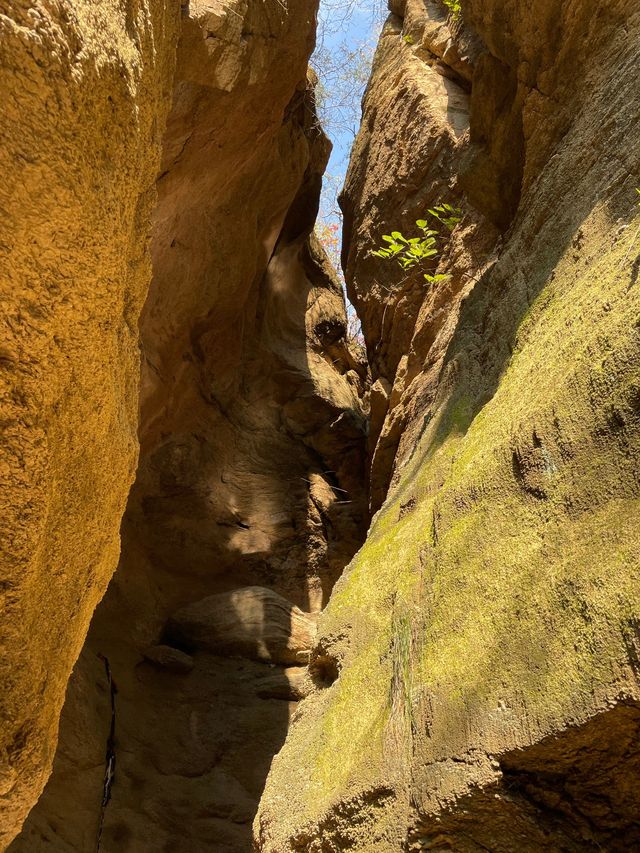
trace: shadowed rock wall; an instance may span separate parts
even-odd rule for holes
[[[319,608],[365,535],[367,514],[364,490],[365,420],[360,399],[365,366],[356,362],[345,342],[346,322],[343,292],[312,232],[329,145],[318,125],[307,61],[314,42],[315,3],[237,2],[231,4],[191,3],[183,13],[173,100],[165,134],[152,241],[153,279],[141,321],[143,362],[140,425],[141,459],[122,528],[122,555],[119,568],[97,613],[68,689],[54,774],[11,851],[90,850],[99,842],[100,851],[249,851],[251,824],[273,754],[282,744],[295,703],[313,687],[306,668]],[[111,704],[104,658],[108,661],[115,688],[115,738],[108,744]]]
[[[167,4],[85,2],[34,8],[16,0],[0,19],[9,121],[1,125],[7,177],[0,200],[8,214],[0,248],[7,256],[4,370],[8,461],[6,576],[3,580],[2,829],[5,844],[14,836],[50,770],[65,683],[118,556],[117,527],[135,466],[138,318],[149,276],[146,242],[153,207],[153,279],[141,320],[140,462],[122,526],[122,558],[69,681],[53,775],[10,851],[245,851],[251,849],[251,823],[271,769],[253,832],[260,851],[625,850],[637,848],[640,623],[638,285],[640,14],[632,1],[464,0],[458,22],[435,0],[394,0],[379,45],[342,202],[345,214],[344,260],[351,298],[361,314],[371,368],[371,423],[365,460],[366,423],[361,402],[365,369],[347,349],[343,294],[311,232],[328,145],[318,126],[306,64],[313,44],[314,2],[192,0],[176,8]],[[462,208],[462,220],[443,242],[435,283],[370,255],[385,232],[410,232],[429,207],[444,200]],[[367,527],[365,462],[374,519],[369,538],[341,578]]]
[[[360,311],[372,370],[370,457],[373,521],[366,543],[343,575],[319,621],[315,657],[331,677],[304,702],[271,771],[254,830],[262,851],[523,850],[626,850],[638,845],[638,683],[640,448],[638,301],[639,227],[636,187],[640,186],[640,14],[634,2],[462,2],[462,19],[454,23],[439,2],[396,2],[381,37],[343,198],[346,222],[344,256],[350,296]],[[428,209],[442,200],[462,208],[463,217],[444,247],[437,271],[449,277],[428,286],[420,269],[408,274],[370,253],[393,228],[409,235]]]

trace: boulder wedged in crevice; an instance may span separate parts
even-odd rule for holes
[[[239,656],[264,662],[286,665],[304,665],[308,663],[315,636],[315,620],[271,589],[255,586],[240,588],[227,593],[219,593],[186,605],[171,615],[162,634],[169,643],[180,648],[199,649],[221,656]]]

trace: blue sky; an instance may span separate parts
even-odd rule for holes
[[[318,36],[318,46],[311,63],[318,73],[323,94],[320,109],[323,125],[333,144],[333,149],[325,183],[323,206],[325,218],[334,219],[331,211],[336,209],[335,198],[340,188],[346,172],[350,150],[360,121],[360,102],[365,80],[357,83],[349,70],[356,63],[361,72],[372,56],[381,20],[386,10],[386,2],[379,0],[320,0]]]

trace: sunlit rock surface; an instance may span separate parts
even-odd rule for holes
[[[139,380],[138,318],[152,277],[148,245],[164,121],[169,110],[179,8],[159,0],[78,0],[72,3],[32,3],[10,0],[0,7],[0,252],[2,316],[0,371],[2,435],[2,572],[0,582],[0,849],[15,835],[46,781],[56,747],[58,719],[71,669],[81,649],[91,616],[115,569],[120,549],[119,526],[136,469]]]
[[[339,582],[320,621],[316,653],[333,677],[304,701],[271,771],[254,829],[260,851],[455,851],[626,850],[639,846],[638,709],[640,372],[638,319],[640,108],[640,14],[634,2],[462,2],[462,20],[447,23],[440,3],[397,2],[382,34],[343,198],[346,221],[344,252],[349,292],[362,317],[373,379],[370,445],[371,505],[377,512],[366,542]],[[407,235],[429,208],[443,200],[463,209],[463,218],[442,250],[437,271],[450,277],[433,285],[369,254],[393,228]]]

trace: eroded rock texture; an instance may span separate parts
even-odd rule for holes
[[[2,436],[2,566],[0,578],[0,849],[15,835],[46,781],[56,744],[58,719],[71,669],[81,648],[93,612],[118,563],[120,522],[135,470],[139,366],[137,322],[150,280],[148,241],[163,127],[169,105],[179,10],[174,5],[156,0],[79,0],[73,3],[32,3],[16,0],[0,7],[0,219],[1,317],[0,372]]]
[[[366,543],[339,582],[321,619],[314,659],[327,678],[303,704],[271,771],[254,829],[262,851],[527,850],[629,850],[639,845],[638,708],[640,377],[638,315],[639,223],[635,188],[640,186],[640,11],[632,0],[545,2],[462,0],[462,21],[453,24],[439,2],[395,0],[379,45],[343,200],[346,219],[344,253],[349,291],[361,314],[372,369],[371,506],[377,513]],[[410,234],[414,222],[439,200],[461,206],[465,216],[448,241],[438,269],[450,278],[428,286],[420,271],[410,275],[369,254],[394,227]]]
[[[165,135],[152,242],[153,280],[141,322],[143,361],[139,468],[122,527],[122,556],[118,571],[96,614],[68,690],[53,776],[11,852],[94,850],[109,851],[245,851],[251,848],[251,824],[273,754],[283,742],[294,703],[314,687],[306,669],[318,610],[365,534],[367,511],[363,488],[365,422],[360,401],[363,370],[346,347],[344,298],[312,231],[329,146],[317,123],[307,61],[313,45],[315,2],[193,2],[183,8],[173,101]],[[107,743],[112,715],[106,661],[115,686],[115,739]],[[102,804],[106,767],[115,759],[115,775]]]
[[[462,0],[462,18],[454,22],[439,0],[390,0],[344,194],[344,258],[350,294],[362,317],[371,371],[369,451],[361,398],[365,370],[345,346],[344,298],[312,231],[328,143],[318,127],[307,65],[314,35],[314,0],[220,0],[42,3],[14,1],[0,19],[6,118],[2,125],[2,253],[7,255],[2,369],[6,384],[8,569],[2,579],[1,844],[13,838],[49,773],[65,683],[118,556],[117,528],[135,465],[138,320],[150,274],[146,245],[152,208],[152,283],[141,318],[140,462],[124,519],[120,565],[96,614],[67,689],[52,777],[10,851],[141,851],[243,853],[251,848],[252,822],[269,771],[252,843],[263,853],[436,850],[538,851],[632,850],[640,846],[640,702],[639,347],[640,13],[634,0]],[[415,221],[442,200],[460,207],[464,218],[444,243],[434,283],[370,255],[384,232],[412,232]],[[364,535],[366,463],[374,522],[367,541],[322,607]]]
[[[172,641],[174,646],[208,650],[218,655],[242,657],[269,663],[299,665],[307,665],[315,637],[315,621],[310,614],[305,613],[282,596],[267,588],[252,586],[210,596],[187,605],[172,615],[167,625],[165,636]]]

